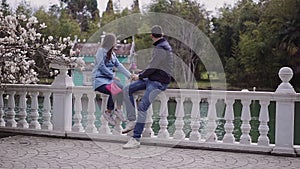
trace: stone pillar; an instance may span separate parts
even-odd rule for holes
[[[278,87],[276,91],[274,96],[276,101],[276,123],[275,142],[275,146],[272,152],[274,154],[291,155],[295,156],[295,151],[293,147],[294,139],[294,110],[295,102],[294,98],[296,93],[294,89],[290,83],[288,82],[292,79],[293,75],[293,72],[291,68],[287,67],[282,67],[284,68],[281,68],[278,74],[282,82]]]
[[[51,87],[53,94],[53,130],[58,131],[71,131],[72,127],[72,88],[74,85],[71,77],[67,75],[68,67],[63,66],[59,65],[51,65],[51,67],[55,68],[60,70],[60,73],[55,79],[51,86]]]

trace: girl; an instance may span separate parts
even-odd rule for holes
[[[115,125],[115,119],[113,113],[122,121],[125,121],[125,118],[121,109],[122,104],[123,100],[123,96],[122,92],[118,91],[117,90],[118,94],[115,94],[115,92],[111,86],[117,85],[121,90],[123,87],[118,78],[114,76],[113,68],[116,68],[127,77],[129,78],[131,74],[118,60],[113,50],[116,44],[116,36],[110,33],[105,35],[101,46],[98,50],[96,55],[94,67],[92,73],[93,82],[93,86],[94,90],[105,94],[109,95],[107,106],[107,110],[103,114],[104,118],[112,125]],[[114,111],[114,100],[117,100],[117,107]]]

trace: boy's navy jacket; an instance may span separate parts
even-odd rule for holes
[[[144,71],[139,74],[139,79],[147,78],[153,81],[157,81],[165,84],[169,84],[171,80],[172,71],[173,67],[173,60],[172,49],[170,45],[166,39],[162,38],[157,41],[153,44],[155,46],[152,54],[152,58],[148,66]]]

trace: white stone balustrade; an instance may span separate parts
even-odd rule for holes
[[[243,144],[250,144],[251,142],[251,138],[249,134],[251,129],[251,127],[250,123],[251,117],[250,106],[251,102],[250,98],[247,98],[242,100],[242,105],[243,105],[241,118],[242,122],[241,128],[242,132],[241,138],[240,139],[240,143]]]
[[[2,91],[4,90],[0,91],[0,127],[6,126],[5,125],[5,121],[3,117],[4,115],[4,109],[3,111],[4,106],[3,97],[4,91]]]
[[[215,130],[217,126],[216,121],[217,117],[216,112],[216,102],[217,102],[216,98],[212,97],[214,98],[209,98],[208,101],[209,105],[208,114],[207,133],[207,140],[205,141],[210,142],[215,142],[217,140],[217,136],[216,135]]]
[[[184,99],[180,97],[179,97],[177,98],[176,99],[176,108],[175,117],[176,115],[175,127],[176,129],[174,133],[173,138],[179,140],[183,140],[185,138],[185,134],[183,130],[184,124],[184,119],[183,121],[184,115],[184,107],[183,102],[184,104]]]
[[[108,121],[102,116],[101,115],[100,122],[101,120],[101,125],[99,129],[99,133],[104,134],[112,134],[112,133],[108,125]],[[102,98],[101,112],[103,113],[106,109],[106,105],[108,98],[108,96],[107,95],[103,95]]]
[[[26,103],[27,99],[26,98],[27,92],[25,91],[21,92],[19,94],[20,99],[19,97],[19,118],[20,118],[17,124],[17,127],[22,128],[28,128],[29,126],[28,122],[26,121],[27,115],[27,110],[26,112],[27,105],[27,101]]]
[[[44,95],[43,110],[43,115],[42,113],[43,118],[42,129],[51,130],[53,129],[53,124],[51,122],[51,100],[50,96],[51,98],[51,93],[50,91],[46,91],[45,93],[44,91],[43,97]]]
[[[31,121],[29,125],[30,128],[37,129],[41,129],[41,126],[39,122],[38,121],[39,116],[38,109],[38,98],[39,92],[33,91],[35,92],[31,92],[31,111],[30,113]]]
[[[235,139],[233,134],[234,126],[233,122],[234,118],[234,112],[233,108],[234,100],[233,98],[227,97],[225,102],[227,106],[224,118],[226,121],[226,122],[224,126],[225,134],[223,140],[224,143],[234,143]]]
[[[201,136],[200,135],[199,131],[198,131],[200,127],[200,111],[199,104],[200,100],[197,98],[193,98],[195,97],[191,98],[192,103],[191,118],[191,131],[192,129],[190,136],[189,140],[190,139],[192,141],[196,141],[196,142],[200,141]]]
[[[18,85],[20,84],[14,85],[9,84],[5,86],[4,90],[0,91],[1,98],[0,99],[0,119],[1,124],[0,126],[4,127],[4,126],[8,127],[24,129],[30,128],[40,130],[41,126],[39,119],[42,116],[44,128],[43,129],[49,130],[53,129],[51,121],[51,102],[50,100],[51,94],[49,85]],[[44,110],[39,110],[40,103],[38,102],[39,98],[45,100],[42,106]],[[5,107],[5,103],[7,103],[7,107]],[[29,125],[28,120],[30,123]],[[27,101],[30,100],[30,102]],[[1,120],[2,116],[2,122]]]
[[[154,113],[151,105],[149,109],[143,137],[151,140],[150,143],[163,139],[177,144],[205,146],[209,147],[214,146],[220,148],[241,150],[245,149],[249,150],[291,155],[299,154],[300,150],[294,145],[294,124],[295,102],[300,102],[300,94],[295,92],[289,81],[292,77],[292,71],[288,68],[282,68],[279,73],[282,83],[275,92],[243,91],[223,91],[176,89],[169,89],[160,94],[158,99],[160,103],[158,109],[158,114]],[[48,131],[63,132],[65,136],[70,137],[75,133],[80,134],[91,133],[94,135],[109,136],[112,140],[129,136],[120,134],[121,126],[121,122],[113,129],[100,114],[105,111],[107,99],[107,95],[94,92],[91,86],[86,87],[82,86],[74,87],[65,73],[51,85],[8,85],[2,84],[0,91],[0,130],[8,131],[15,131],[20,130],[24,133],[32,131]],[[257,129],[259,135],[257,143],[253,143],[250,131],[253,127],[250,122],[252,119],[250,106],[254,101],[260,105],[259,118],[258,116],[259,125]],[[270,121],[268,105],[272,102],[276,102],[276,107],[275,144],[271,144],[269,136],[270,127],[267,123]],[[242,109],[240,120],[243,122],[240,127],[241,135],[238,139],[234,133],[235,131],[234,120],[240,117],[235,117],[234,106],[237,101],[241,101]],[[169,100],[176,102],[175,115],[175,122],[172,124],[168,121],[169,114],[168,105]],[[218,100],[224,100],[226,106],[223,117],[217,117],[217,113],[216,104]],[[217,122],[220,118],[225,120],[224,129],[224,135],[220,137],[216,135]],[[206,100],[208,104],[208,113],[206,118],[200,115],[200,100]],[[155,135],[152,124],[154,114],[159,116],[159,130]],[[191,113],[187,112],[185,105],[186,100],[191,101]],[[102,100],[101,104],[95,101],[96,96]],[[207,121],[206,126],[201,126],[201,121]],[[186,132],[186,125],[191,129]],[[173,131],[168,128],[173,125]],[[58,82],[59,79],[64,82]]]
[[[88,99],[88,103],[87,112],[88,112],[87,117],[87,125],[86,129],[85,129],[87,133],[98,133],[97,129],[95,125],[95,118],[96,120],[95,111],[96,113],[95,108],[95,99],[96,95],[94,91],[93,93],[88,93],[87,95]]]
[[[72,128],[72,131],[77,132],[84,132],[83,126],[82,123],[82,104],[81,102],[82,94],[81,92],[77,92],[73,94],[74,98],[74,110],[75,114],[73,116],[73,120],[74,124]]]
[[[269,119],[269,114],[268,110],[269,100],[268,102],[267,99],[260,102],[261,108],[260,114],[259,117],[260,124],[258,130],[259,128],[259,131],[260,135],[258,139],[258,145],[267,146],[269,146],[270,139],[268,137],[268,133],[269,129],[268,125]]]
[[[8,127],[15,127],[17,126],[17,122],[15,120],[15,114],[16,116],[15,109],[15,93],[17,92],[13,91],[11,91],[7,93],[8,95],[8,111],[6,113],[7,118],[6,125]]]
[[[160,119],[159,121],[160,129],[158,133],[158,138],[168,139],[170,134],[169,133],[167,129],[168,125],[168,118],[167,120],[168,114],[168,110],[167,105],[168,99],[165,94],[164,92],[162,93],[158,96],[160,101]]]
[[[143,133],[143,137],[150,137],[154,136],[154,132],[152,128],[153,120],[152,115],[153,117],[153,109],[151,104],[150,107],[147,112],[147,117],[145,127]]]

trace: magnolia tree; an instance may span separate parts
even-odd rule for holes
[[[44,23],[40,24],[35,16],[28,18],[24,15],[14,16],[11,15],[5,16],[0,12],[0,83],[21,83],[25,84],[38,82],[38,78],[37,65],[33,57],[38,55],[38,59],[45,60],[44,64],[55,63],[72,68],[83,68],[84,64],[83,58],[79,57],[75,57],[70,53],[70,49],[73,44],[70,38],[60,38],[56,39],[51,36],[49,37],[43,37],[39,30],[46,28]]]

